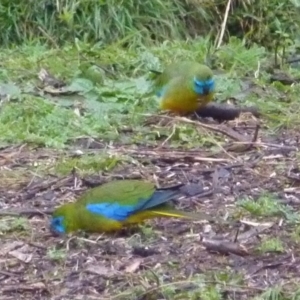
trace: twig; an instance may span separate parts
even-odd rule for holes
[[[247,248],[243,245],[236,243],[228,241],[220,240],[216,240],[204,238],[202,238],[202,242],[206,249],[210,251],[218,252],[223,254],[227,254],[232,253],[241,256],[245,256],[249,255]]]
[[[232,141],[231,145],[249,145],[247,144],[251,143],[252,146],[262,147],[266,148],[270,147],[283,150],[290,151],[299,151],[299,149],[298,147],[282,145],[275,144],[262,142],[233,142]]]
[[[174,123],[173,128],[171,134],[168,136],[158,148],[160,148],[164,146],[174,135],[176,131],[176,126]]]
[[[258,61],[258,63],[256,71],[254,73],[254,77],[256,80],[259,76],[260,70],[260,61]]]
[[[240,221],[241,224],[245,224],[249,226],[252,226],[252,228],[247,231],[240,234],[236,237],[237,241],[240,242],[244,242],[248,241],[253,237],[258,237],[259,235],[260,234],[266,230],[272,227],[274,224],[273,222],[259,223],[249,221],[245,220],[240,220]]]
[[[252,141],[252,143],[255,143],[257,141],[259,129],[260,129],[260,125],[258,123],[255,129],[254,135]]]
[[[54,209],[39,210],[35,209],[17,209],[13,210],[0,210],[0,216],[14,216],[18,217],[23,215],[27,216],[34,215],[41,215],[52,214],[54,210]]]
[[[221,30],[219,38],[217,45],[217,49],[221,46],[223,39],[226,27],[229,11],[231,3],[231,0],[228,0],[225,12],[223,21],[221,26]]]
[[[238,227],[233,241],[235,242],[233,243],[236,243],[238,239],[238,236],[240,231],[240,227]]]
[[[197,156],[198,152],[196,151],[175,151],[171,149],[171,150],[167,151],[140,149],[139,150],[122,147],[123,148],[115,149],[110,149],[108,152],[111,154],[118,154],[122,153],[122,154],[126,153],[127,154],[134,155],[137,157],[146,157],[149,159],[156,159],[168,161],[174,161],[178,162],[180,160],[187,160],[193,162],[229,162],[229,159],[208,157]]]
[[[282,145],[275,144],[269,143],[262,142],[258,143],[254,143],[261,146],[270,147],[276,148],[284,150],[294,151],[298,151],[299,149],[299,147],[290,146]]]
[[[0,274],[4,276],[10,277],[14,277],[20,274],[17,274],[19,273],[13,272],[13,273],[1,270],[0,269]]]
[[[55,40],[44,30],[46,29],[44,29],[40,26],[38,26],[38,30],[40,30],[43,34],[52,44],[57,50],[59,47]]]
[[[175,117],[175,120],[178,120],[183,122],[192,124],[208,129],[221,133],[235,140],[240,141],[247,142],[244,136],[241,135],[234,131],[230,128],[222,125],[216,126],[206,124],[194,121],[184,117]]]
[[[1,290],[3,293],[20,292],[35,292],[39,290],[40,291],[44,291],[49,293],[44,283],[40,282],[36,282],[38,283],[28,284],[12,285],[2,286]]]
[[[47,250],[47,246],[45,246],[35,242],[27,242],[28,244],[29,245],[36,248],[44,250]]]
[[[205,124],[203,123],[191,120],[185,117],[173,117],[166,115],[160,115],[159,117],[168,119],[175,120],[191,124],[204,128],[217,132],[221,133],[235,140],[244,142],[248,143],[250,142],[246,140],[245,137],[234,131],[230,128],[222,125],[217,126]],[[142,115],[149,116],[149,114],[148,114],[144,114]]]
[[[255,128],[255,131],[252,140],[245,143],[243,142],[231,142],[224,148],[228,151],[241,152],[245,152],[250,150],[256,146],[260,146],[260,143],[257,143],[258,135],[260,127],[260,126],[258,123]]]

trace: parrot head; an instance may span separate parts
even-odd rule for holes
[[[70,231],[73,225],[73,219],[74,221],[73,215],[75,212],[74,208],[74,203],[68,203],[61,206],[54,211],[52,217],[50,225],[50,229],[52,233],[57,234],[64,234]]]
[[[50,226],[50,228],[53,233],[62,234],[66,232],[66,227],[64,223],[64,217],[62,216],[58,216],[60,217],[56,217],[52,218]]]
[[[213,93],[215,89],[215,82],[213,78],[213,74],[212,70],[208,67],[202,64],[201,69],[198,70],[193,79],[193,88],[196,94],[201,95],[207,95]]]

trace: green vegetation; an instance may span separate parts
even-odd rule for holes
[[[276,199],[273,195],[267,194],[260,196],[256,201],[252,199],[246,199],[238,201],[237,204],[239,205],[251,213],[251,214],[261,216],[268,216],[277,215],[283,211],[284,207],[284,206],[279,203],[278,204],[278,199]]]
[[[0,219],[0,234],[9,233],[23,232],[29,229],[30,227],[28,223],[28,220],[25,218],[19,217],[21,218],[13,218],[9,217],[11,218],[4,218]]]
[[[147,70],[151,68],[160,68],[171,59],[195,59],[200,61],[205,59],[207,47],[211,44],[208,40],[200,39],[183,42],[177,41],[159,46],[127,50],[111,44],[107,50],[82,44],[76,47],[66,46],[61,50],[50,49],[45,46],[34,46],[24,45],[12,50],[3,50],[0,55],[3,65],[0,77],[5,83],[0,84],[1,91],[11,100],[2,103],[0,130],[2,143],[26,142],[49,147],[64,148],[78,138],[87,137],[108,141],[119,141],[124,144],[137,143],[155,143],[159,139],[167,138],[170,133],[169,129],[161,127],[159,135],[156,128],[144,127],[145,113],[157,113],[157,99],[151,94],[151,84]],[[267,60],[267,53],[263,47],[254,46],[248,50],[243,41],[232,38],[229,43],[221,47],[216,54],[214,64],[228,72],[216,76],[218,84],[217,101],[221,102],[232,96],[242,92],[243,81],[242,76],[250,70],[255,70],[259,61],[263,65]],[[270,88],[272,92],[251,92],[241,99],[241,105],[258,105],[270,123],[272,131],[284,127],[295,126],[299,121],[298,115],[299,109],[293,101],[298,95],[298,85],[292,88],[274,84]],[[188,124],[181,124],[171,138],[175,146],[183,145],[190,147],[219,144],[213,136],[205,134],[198,140],[198,129]],[[65,79],[69,96],[63,93],[51,94],[36,89],[40,84],[37,78],[41,66],[60,79]],[[260,89],[268,82],[268,74],[262,69],[259,77],[255,82]],[[288,97],[291,101],[284,103],[279,97]],[[260,101],[262,96],[266,101]],[[273,94],[278,95],[275,100]]]
[[[272,252],[284,252],[284,246],[281,240],[277,238],[270,238],[272,239],[267,239],[263,240],[258,248],[258,249],[261,253]]]
[[[54,247],[53,247],[47,250],[47,256],[50,260],[59,262],[60,261],[64,261],[66,259],[67,255],[65,249],[57,249]]]

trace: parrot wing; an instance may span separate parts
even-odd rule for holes
[[[122,201],[117,201],[116,198],[114,202],[112,197],[106,198],[111,200],[105,201],[102,200],[97,202],[94,198],[92,202],[86,202],[85,206],[88,211],[94,214],[100,215],[105,217],[119,221],[123,221],[133,214],[142,211],[158,206],[169,201],[175,197],[179,196],[181,193],[177,186],[176,188],[164,189],[158,189],[153,191],[151,196],[142,196],[142,191],[137,191],[136,195],[133,193],[129,194],[129,198],[126,202],[122,197]],[[124,191],[118,191],[121,193],[123,192],[122,196],[124,196]]]

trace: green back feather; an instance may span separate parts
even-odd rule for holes
[[[153,194],[155,190],[155,186],[151,183],[137,180],[120,180],[107,183],[95,188],[91,189],[87,191],[79,198],[77,202],[84,205],[90,203],[109,202],[113,203],[114,202],[125,205],[133,205],[137,204],[140,199],[145,199],[149,198]]]

